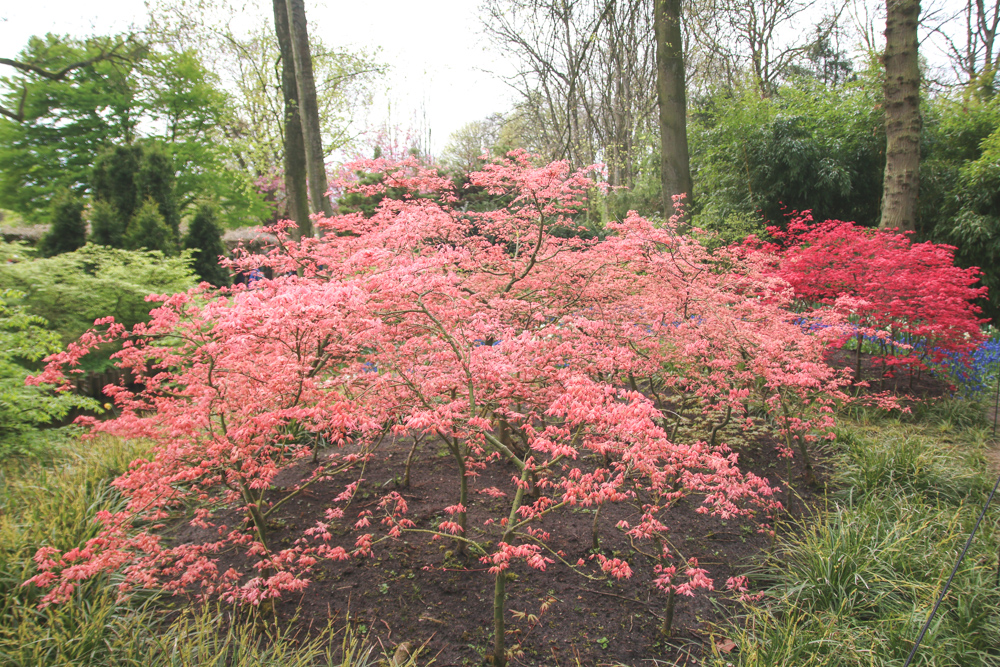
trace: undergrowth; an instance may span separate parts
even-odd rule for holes
[[[922,406],[904,420],[869,413],[855,414],[853,420],[843,420],[837,433],[835,475],[826,504],[802,525],[788,532],[770,559],[756,571],[755,583],[763,593],[758,599],[745,601],[741,617],[717,632],[737,644],[728,654],[718,649],[726,642],[717,643],[706,663],[716,667],[828,666],[841,665],[883,667],[903,665],[991,490],[998,471],[989,467],[984,453],[997,444],[990,441],[991,426],[984,422],[982,406],[969,401],[942,401]],[[913,666],[1000,665],[1000,591],[997,556],[1000,545],[1000,504],[992,505],[914,659]]]
[[[144,443],[109,438],[73,444],[52,452],[47,462],[8,461],[0,474],[0,664],[15,667],[81,666],[134,667],[366,667],[387,664],[387,657],[368,644],[363,634],[331,625],[300,639],[257,612],[235,615],[231,607],[209,605],[182,607],[177,598],[142,592],[120,601],[115,580],[90,581],[77,590],[69,604],[38,609],[39,590],[20,585],[34,573],[33,553],[44,544],[68,550],[97,535],[96,512],[120,510],[124,501],[110,482],[127,469],[128,463],[144,453]],[[388,664],[412,667],[417,662],[412,658]]]
[[[983,455],[995,443],[978,407],[966,401],[923,405],[905,420],[862,411],[842,420],[835,443],[836,473],[825,506],[802,525],[788,532],[753,578],[764,597],[745,603],[740,619],[716,632],[737,644],[729,654],[715,649],[705,662],[713,667],[831,666],[835,665],[902,666],[996,478]],[[95,513],[119,509],[123,500],[109,482],[145,451],[142,443],[107,439],[63,447],[46,463],[9,462],[0,475],[0,664],[15,666],[80,665],[154,667],[179,665],[372,667],[396,663],[357,633],[330,625],[306,638],[297,637],[257,614],[234,615],[232,608],[207,605],[183,608],[177,599],[148,593],[118,600],[115,580],[92,581],[78,590],[70,604],[38,610],[39,592],[20,586],[35,570],[30,556],[43,544],[69,549],[96,535]],[[914,666],[1000,665],[1000,589],[997,578],[1000,508],[994,505],[982,526],[918,652]]]

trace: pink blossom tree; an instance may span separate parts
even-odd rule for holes
[[[355,168],[381,175],[376,181],[341,184],[366,196],[401,191],[401,199],[383,198],[373,216],[354,214],[315,221],[326,236],[291,241],[285,224],[278,226],[279,247],[267,256],[246,255],[234,261],[240,271],[268,266],[276,278],[220,291],[203,288],[164,299],[149,323],[127,330],[109,320],[52,360],[37,381],[56,382],[92,346],[114,338],[124,342],[116,361],[142,383],[138,389],[112,388],[120,417],[91,424],[93,431],[151,440],[153,451],[114,483],[129,501],[124,512],[100,515],[101,535],[68,553],[42,548],[32,582],[49,589],[45,603],[61,602],[81,579],[113,570],[124,572],[123,592],[135,586],[194,592],[252,604],[305,587],[316,562],[370,556],[381,542],[410,533],[456,541],[464,552],[488,565],[494,579],[494,664],[506,663],[505,603],[509,568],[517,560],[542,571],[557,559],[585,574],[593,563],[568,561],[547,543],[558,525],[548,518],[566,508],[625,501],[642,503],[642,522],[621,528],[656,544],[658,584],[669,597],[712,587],[705,571],[689,563],[683,585],[663,541],[671,506],[683,497],[698,497],[701,511],[726,517],[779,508],[770,483],[738,468],[738,458],[716,435],[733,416],[747,423],[754,400],[771,412],[790,442],[822,436],[840,380],[822,361],[824,342],[786,308],[792,295],[784,282],[761,271],[765,260],[727,251],[710,253],[669,224],[658,226],[634,214],[610,226],[603,241],[573,235],[591,180],[561,163],[535,167],[526,154],[513,154],[471,175],[471,183],[511,202],[502,209],[477,214],[456,210],[450,182],[413,160],[367,160]],[[399,492],[385,493],[375,507],[349,518],[346,510],[387,433],[414,438],[414,446],[442,441],[455,464],[455,486],[439,499],[445,519],[430,527],[417,526]],[[319,481],[339,483],[340,495],[290,544],[281,549],[268,538],[268,520],[285,503]],[[182,508],[207,537],[196,543],[166,544],[159,529]],[[671,415],[682,402],[714,419],[712,431],[682,441]],[[467,514],[474,493],[505,500],[504,508],[472,535]],[[276,475],[312,456],[312,471],[288,488],[275,485]],[[352,550],[329,546],[332,529],[348,521],[358,533]],[[595,560],[605,575],[625,579],[633,572],[628,561],[600,556]],[[503,488],[476,486],[488,466],[506,471],[512,481]],[[219,571],[219,553],[236,546],[246,565]]]

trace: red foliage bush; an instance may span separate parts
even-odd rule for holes
[[[859,348],[865,335],[878,340],[886,364],[924,369],[948,356],[963,355],[975,349],[982,342],[980,310],[975,301],[986,296],[986,287],[977,286],[981,272],[975,267],[964,269],[954,266],[954,247],[930,242],[914,243],[906,234],[860,227],[851,222],[829,221],[813,225],[811,215],[806,213],[792,218],[785,230],[770,226],[767,231],[778,243],[762,244],[751,238],[749,246],[776,253],[779,258],[773,273],[791,285],[797,300],[809,307],[824,306],[836,308],[856,326],[853,336]],[[855,372],[860,380],[859,365]]]

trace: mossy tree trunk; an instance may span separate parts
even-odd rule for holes
[[[320,128],[316,88],[313,71],[304,4],[304,0],[286,0],[289,27],[295,71],[295,80],[297,85],[300,117],[305,145],[306,165],[308,179],[311,208],[314,213],[322,213],[328,217],[333,215],[332,205],[326,193],[328,188]]]
[[[309,212],[307,185],[306,152],[299,109],[298,90],[295,75],[295,67],[286,0],[273,0],[273,10],[282,66],[281,75],[281,83],[284,102],[284,162],[287,215],[299,226],[293,235],[296,239],[312,235],[312,225]]]

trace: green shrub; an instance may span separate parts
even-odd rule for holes
[[[24,294],[17,300],[30,314],[46,319],[49,329],[57,333],[63,345],[73,341],[92,326],[95,319],[111,315],[127,326],[147,320],[149,311],[155,304],[146,301],[147,295],[179,292],[190,288],[195,282],[189,266],[191,257],[185,253],[178,257],[167,257],[157,252],[136,252],[97,246],[90,244],[79,250],[45,259],[33,259],[0,265],[0,288],[16,290]],[[0,253],[25,255],[20,247],[10,244],[0,244]]]
[[[175,241],[175,234],[167,224],[156,202],[151,198],[147,198],[129,222],[125,234],[125,244],[127,248],[134,250],[158,251],[166,255],[174,255],[177,251],[177,245]]]
[[[120,248],[124,245],[125,233],[125,224],[116,210],[108,202],[101,200],[94,200],[90,218],[92,242],[98,245]]]
[[[222,233],[217,223],[217,212],[214,206],[204,203],[198,206],[194,217],[189,225],[188,232],[184,239],[184,247],[191,251],[193,259],[193,269],[200,279],[219,287],[231,284],[229,273],[219,265],[219,257],[228,254],[222,240]]]
[[[44,446],[47,441],[59,434],[52,432],[41,433],[38,429],[64,417],[74,408],[97,408],[95,401],[68,393],[54,393],[49,387],[25,384],[30,371],[26,366],[60,349],[58,336],[44,328],[45,322],[42,318],[28,314],[23,307],[10,303],[22,297],[20,293],[5,290],[0,292],[0,459],[14,455],[32,454]]]
[[[43,255],[51,256],[76,250],[83,246],[86,242],[86,225],[82,215],[84,202],[67,190],[61,190],[55,196],[52,203],[51,224],[50,230],[41,240],[39,248]]]

